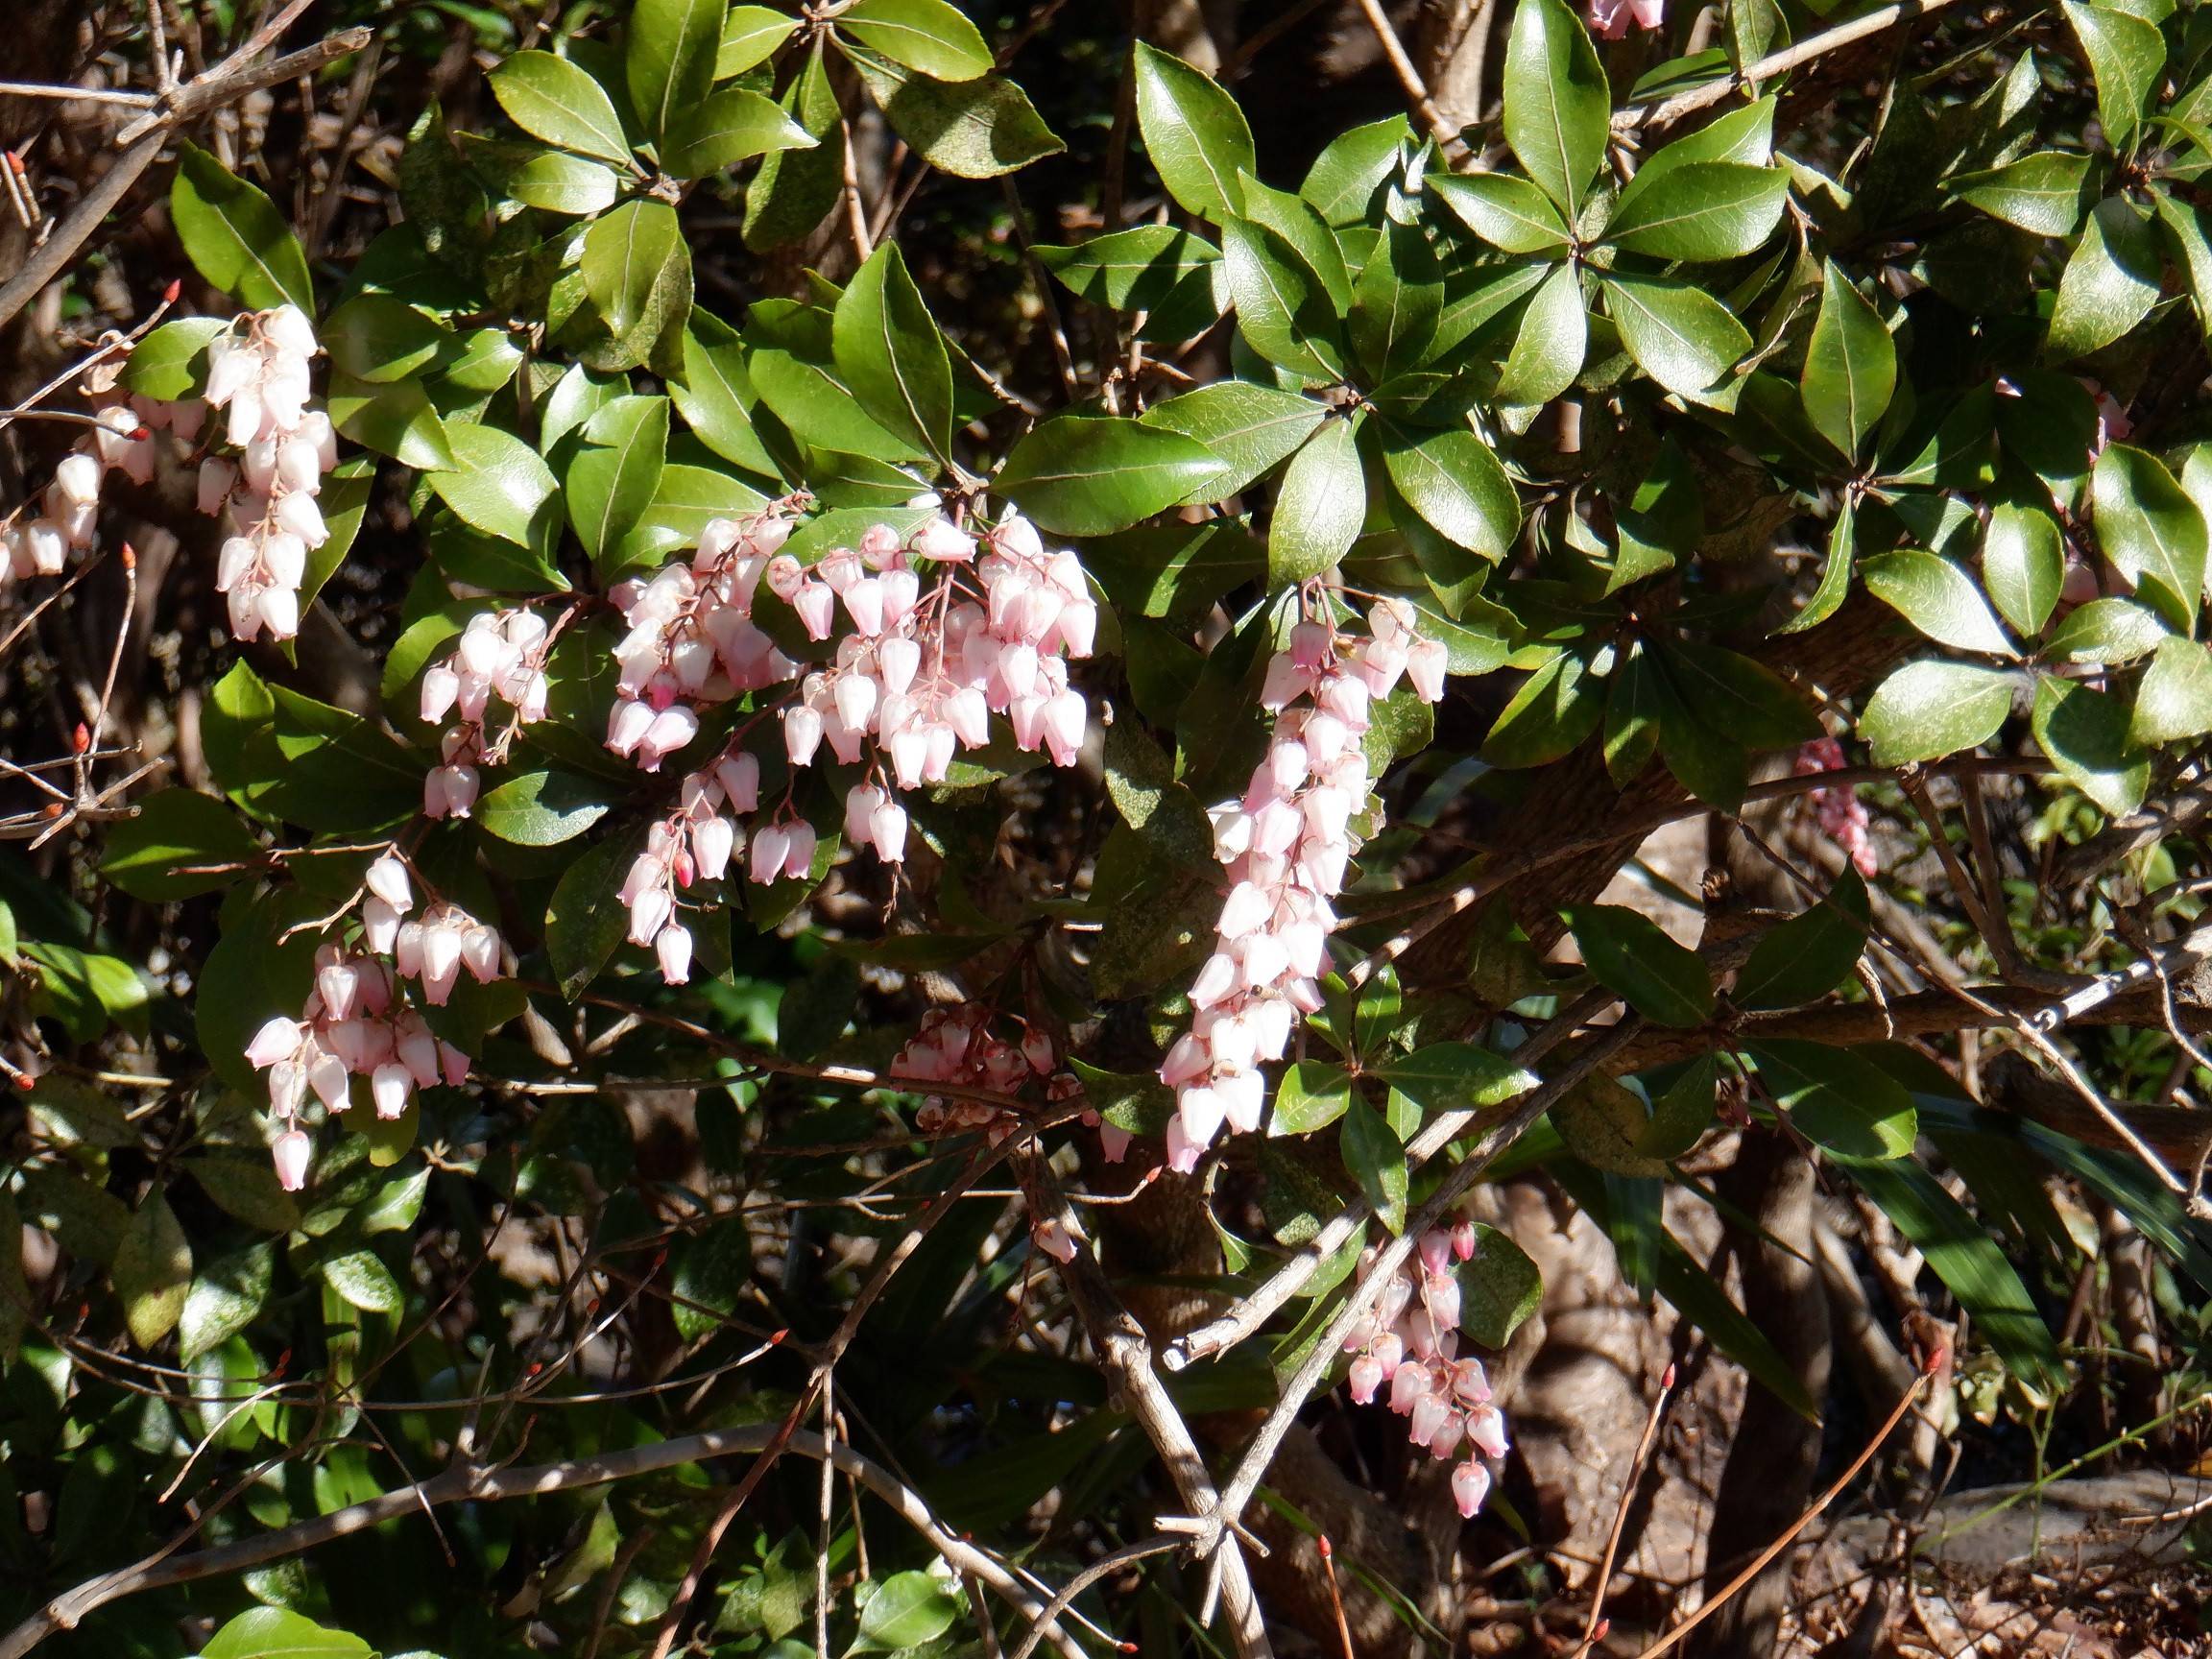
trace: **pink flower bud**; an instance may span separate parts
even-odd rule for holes
[[[1491,1483],[1491,1478],[1485,1464],[1470,1459],[1456,1466],[1451,1478],[1451,1490],[1456,1506],[1463,1519],[1472,1519],[1481,1508]]]
[[[816,641],[827,639],[831,630],[836,596],[827,585],[811,581],[803,587],[790,601],[809,638]]]
[[[405,1068],[395,1062],[376,1066],[371,1075],[371,1093],[376,1115],[381,1119],[397,1119],[404,1115],[412,1091],[412,1081]]]
[[[403,914],[412,908],[413,901],[411,883],[405,866],[390,853],[386,853],[373,861],[366,872],[364,882],[369,892],[385,902],[397,913]]]
[[[685,984],[688,979],[693,945],[692,935],[680,925],[671,923],[661,930],[656,939],[655,946],[660,968],[664,982],[671,985]]]
[[[810,825],[802,820],[793,824],[788,830],[788,842],[783,861],[783,874],[788,878],[801,878],[808,876],[817,845],[817,835]]]
[[[1370,1355],[1363,1355],[1353,1361],[1349,1369],[1347,1380],[1350,1394],[1355,1403],[1361,1405],[1371,1404],[1383,1379],[1382,1365]]]
[[[882,861],[895,864],[902,862],[909,825],[907,810],[894,799],[887,799],[870,814],[869,826],[872,839]]]
[[[782,715],[784,740],[788,758],[794,766],[804,766],[810,763],[820,745],[824,730],[823,717],[818,710],[802,704],[787,709]],[[754,846],[759,847],[757,835]]]
[[[750,753],[740,753],[733,756],[726,756],[715,763],[715,775],[733,812],[748,813],[757,809],[758,804],[759,766],[757,757]]]
[[[1067,1228],[1056,1218],[1047,1218],[1032,1224],[1032,1240],[1039,1249],[1064,1263],[1071,1262],[1077,1253],[1077,1243]]]
[[[726,873],[736,844],[736,828],[730,820],[713,816],[694,826],[691,831],[691,846],[700,878],[709,880],[719,880]]]
[[[1471,1260],[1476,1250],[1477,1231],[1475,1223],[1462,1217],[1455,1222],[1450,1231],[1453,1253],[1458,1261],[1463,1262]]]
[[[443,664],[435,664],[424,672],[421,692],[420,714],[424,723],[437,724],[452,709],[460,694],[461,685],[459,678],[450,668]]]
[[[257,1031],[245,1049],[244,1056],[255,1069],[263,1069],[291,1058],[300,1048],[305,1028],[301,1022],[278,1017],[267,1021]]]
[[[1440,640],[1422,638],[1414,641],[1408,652],[1406,666],[1407,676],[1416,694],[1424,703],[1433,704],[1439,702],[1444,694],[1445,681],[1449,665],[1449,651]]]
[[[273,1162],[281,1190],[287,1192],[296,1192],[303,1190],[308,1166],[312,1152],[312,1142],[304,1132],[295,1128],[278,1136],[272,1147]]]
[[[756,883],[770,883],[780,878],[789,845],[789,832],[783,826],[772,823],[757,828],[751,839],[750,879]]]

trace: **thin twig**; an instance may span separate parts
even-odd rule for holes
[[[1608,1628],[1601,1614],[1614,1566],[1643,1468],[1654,1439],[1676,1377],[1675,1365],[1669,1363],[1625,1474],[1620,1502],[1594,1581],[1592,1602],[1582,1641],[1570,1659],[1575,1659],[1595,1647]]]
[[[1433,102],[1425,81],[1406,51],[1379,0],[1357,1],[1398,82],[1431,136],[1445,153],[1465,155],[1467,149],[1455,127]]]
[[[1646,128],[1666,128],[1684,117],[1722,102],[1738,92],[1755,92],[1758,84],[1779,76],[1849,44],[1903,23],[1930,16],[1957,4],[1959,0],[1902,0],[1858,17],[1797,44],[1770,54],[1744,67],[1741,72],[1674,96],[1656,105],[1633,106],[1614,114],[1611,125],[1614,132],[1623,133]]]
[[[1945,1354],[1936,1350],[1882,1425],[1852,1462],[1791,1526],[1773,1541],[1718,1593],[1703,1603],[1690,1617],[1644,1651],[1639,1659],[1654,1659],[1679,1644],[1689,1633],[1743,1589],[1779,1554],[1855,1479],[1915,1403]]]

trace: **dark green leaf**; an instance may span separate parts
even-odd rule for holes
[[[2131,813],[2142,804],[2151,774],[2149,752],[2130,746],[2130,712],[2119,698],[2077,682],[2047,675],[2038,680],[2031,726],[2038,743],[2063,775],[2106,812],[2116,817]]]
[[[952,421],[952,383],[945,344],[894,244],[886,241],[861,267],[838,301],[834,311],[833,352],[839,373],[864,411],[887,430],[942,458],[948,458]]]
[[[1739,1006],[1753,1010],[1791,1007],[1817,1000],[1848,979],[1864,948],[1869,926],[1868,900],[1863,882],[1855,870],[1846,869],[1821,902],[1779,925],[1762,938],[1738,974],[1732,998]]]
[[[2115,153],[2125,154],[2134,146],[2142,115],[2158,84],[2166,60],[2165,40],[2155,22],[2119,8],[2063,0],[2062,11],[2091,66],[2097,86],[2099,114],[2105,141]]]
[[[1520,502],[1500,462],[1484,443],[1464,427],[1419,433],[1392,425],[1384,428],[1383,458],[1391,482],[1427,525],[1450,541],[1493,562],[1503,559],[1520,533]]]
[[[2176,637],[2162,639],[2138,686],[2128,735],[2128,744],[2137,747],[2177,742],[2212,732],[2212,656],[2202,644]]]
[[[1182,434],[1203,445],[1223,462],[1226,469],[1206,480],[1187,500],[1215,501],[1242,492],[1299,447],[1329,415],[1325,404],[1292,392],[1235,378],[1211,383],[1151,406],[1140,419],[1141,424]]]
[[[609,810],[605,784],[571,773],[541,770],[520,774],[486,793],[475,809],[476,821],[487,833],[515,845],[539,847],[558,845],[583,833]]]
[[[1901,1084],[1859,1051],[1794,1040],[1771,1039],[1747,1046],[1762,1079],[1797,1128],[1815,1142],[1844,1158],[1877,1160],[1904,1158],[1911,1151],[1917,1120],[1911,1095]]]
[[[187,1239],[163,1195],[157,1192],[149,1195],[118,1238],[111,1271],[115,1290],[124,1307],[126,1322],[133,1340],[142,1348],[153,1348],[178,1325],[192,1282],[192,1253]]]
[[[1461,1289],[1460,1329],[1477,1343],[1491,1350],[1503,1350],[1515,1330],[1542,1305],[1542,1275],[1534,1262],[1508,1234],[1477,1222],[1475,1253],[1455,1270]]]
[[[2058,601],[2064,577],[2064,548],[2058,525],[2045,509],[2022,502],[2005,501],[1994,504],[1984,538],[1982,568],[1988,594],[2008,622],[2028,636],[2039,633]]]
[[[1953,194],[1997,218],[2032,233],[2048,236],[2071,235],[2079,224],[2087,201],[2089,156],[2044,150],[1990,170],[1956,175],[1946,185]]]
[[[1192,233],[1170,226],[1146,225],[1100,236],[1071,247],[1037,246],[1033,251],[1041,263],[1078,297],[1119,310],[1150,310],[1161,305],[1187,276],[1216,262],[1219,252]]]
[[[1507,253],[1537,253],[1565,250],[1571,238],[1567,224],[1550,199],[1527,180],[1506,174],[1458,174],[1439,171],[1430,175],[1425,183],[1479,239]]]
[[[1696,288],[1661,278],[1632,277],[1613,273],[1601,283],[1609,313],[1626,349],[1636,362],[1666,389],[1693,401],[1711,401],[1714,391],[1750,348],[1751,339],[1739,321],[1718,301]],[[1552,4],[1555,0],[1524,0],[1527,5]]]
[[[1693,1028],[1711,1019],[1715,998],[1709,970],[1695,952],[1676,943],[1646,916],[1621,905],[1585,905],[1564,911],[1584,962],[1596,978],[1647,1017],[1666,1024]]]
[[[980,33],[965,15],[945,0],[858,0],[835,17],[837,29],[885,57],[940,82],[965,82],[992,70],[994,59]]]
[[[1339,1147],[1347,1170],[1355,1177],[1372,1211],[1393,1234],[1404,1230],[1408,1190],[1408,1174],[1404,1148],[1397,1134],[1362,1098],[1351,1096],[1340,1123]]]
[[[1799,384],[1807,419],[1847,460],[1856,459],[1864,437],[1883,417],[1895,392],[1896,349],[1877,309],[1863,298],[1833,259],[1825,262],[1821,299]]]
[[[1353,1096],[1351,1080],[1343,1066],[1316,1060],[1296,1062],[1286,1070],[1275,1095],[1268,1130],[1270,1135],[1309,1134],[1342,1118]]]
[[[2122,338],[2147,316],[2161,293],[2161,258],[2156,240],[2142,213],[2123,197],[2112,197],[2100,204],[2089,219],[2060,281],[2045,346],[2046,357],[2056,363],[2086,356]]]
[[[2127,445],[2113,444],[2099,457],[2092,476],[2098,543],[2113,565],[2136,584],[2138,595],[2179,632],[2191,632],[2202,593],[2206,571],[2207,540],[2204,517],[2196,503],[2157,457]]]
[[[1537,1086],[1538,1078],[1507,1056],[1463,1041],[1431,1044],[1381,1066],[1376,1074],[1430,1114],[1500,1105]]]

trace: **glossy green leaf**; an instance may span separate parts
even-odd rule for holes
[[[1453,543],[1494,562],[1503,558],[1519,534],[1521,518],[1519,500],[1500,462],[1481,440],[1463,427],[1426,432],[1396,426],[1384,427],[1383,461],[1393,485],[1428,526]]]
[[[2044,150],[1995,168],[1955,176],[1946,185],[1955,196],[2007,223],[2039,235],[2061,236],[2074,233],[2088,204],[2089,156]]]
[[[1859,720],[1860,734],[1871,745],[1874,762],[1884,767],[1937,758],[1976,747],[1995,733],[2008,713],[2016,676],[2004,671],[1934,661],[1911,663],[1892,673],[1869,699]]]
[[[1572,263],[1558,265],[1534,293],[1524,312],[1517,334],[1501,371],[1496,396],[1500,404],[1532,406],[1543,405],[1566,391],[1582,370],[1588,344],[1588,324],[1579,274]]]
[[[1296,1061],[1286,1070],[1276,1091],[1268,1126],[1269,1135],[1304,1135],[1327,1126],[1343,1116],[1353,1096],[1351,1080],[1343,1066],[1316,1060]]]
[[[543,461],[522,441],[494,427],[468,422],[448,430],[456,468],[427,474],[431,488],[467,524],[522,546],[546,546],[559,509],[556,481]]]
[[[2091,67],[2096,82],[2098,109],[2106,143],[2117,153],[2125,154],[2134,146],[2141,120],[2165,66],[2166,45],[2156,23],[2119,7],[2064,0],[2060,8]]]
[[[1267,532],[1269,585],[1280,589],[1317,575],[1334,566],[1354,544],[1365,517],[1366,490],[1350,420],[1328,420],[1292,456],[1278,490]]]
[[[1698,955],[1672,940],[1652,920],[1623,906],[1594,904],[1575,907],[1563,912],[1586,966],[1598,980],[1647,1018],[1668,1025],[1694,1027],[1710,1021],[1716,1000],[1710,973]]]
[[[1185,499],[1219,469],[1220,462],[1208,447],[1181,435],[1123,419],[1066,414],[1042,423],[1016,444],[997,480],[997,489],[1046,530],[1072,536],[1101,535],[1132,525]]]
[[[2060,596],[2065,567],[2063,541],[2056,521],[2041,507],[2007,500],[1993,505],[1983,541],[1982,571],[1988,595],[2008,621],[2027,636],[2039,634]]]
[[[1242,213],[1239,174],[1257,171],[1256,154],[1249,127],[1234,97],[1189,63],[1140,39],[1134,47],[1137,113],[1146,151],[1168,192],[1181,206],[1200,218],[1222,226]]]
[[[1605,707],[1605,684],[1590,673],[1580,657],[1563,652],[1529,677],[1507,704],[1485,739],[1480,752],[1486,761],[1499,767],[1521,768],[1546,764],[1571,752],[1596,731]]]
[[[2156,240],[2143,215],[2122,197],[2112,197],[2102,203],[2090,216],[2060,281],[2045,345],[2046,356],[2056,364],[2085,356],[2124,337],[2147,316],[2161,293],[2161,258]]]
[[[2144,450],[2121,443],[2108,445],[2095,464],[2092,488],[2099,545],[2115,567],[2135,583],[2139,599],[2153,608],[2178,632],[2190,632],[2203,595],[2207,555],[2207,534],[2203,512],[2160,460]]]
[[[2048,636],[2041,654],[2053,662],[2093,662],[2110,666],[2131,661],[2153,652],[2170,632],[2156,612],[2131,599],[2104,597],[2077,606]]]
[[[1740,323],[1718,300],[1689,285],[1659,278],[1632,277],[1614,274],[1601,283],[1609,313],[1624,346],[1636,362],[1666,389],[1693,401],[1710,401],[1715,390],[1750,348],[1750,337]]]
[[[1541,1271],[1509,1234],[1476,1222],[1474,1254],[1455,1270],[1460,1288],[1460,1330],[1477,1343],[1491,1350],[1503,1350],[1516,1329],[1541,1307],[1543,1290]]]
[[[1789,1114],[1791,1123],[1816,1143],[1846,1158],[1879,1160],[1903,1158],[1911,1152],[1916,1132],[1916,1117],[1911,1097],[1903,1085],[1859,1051],[1808,1042],[1776,1038],[1747,1045],[1763,1084]]]
[[[819,141],[772,100],[747,89],[733,87],[719,90],[700,102],[677,111],[661,149],[663,170],[678,179],[698,179],[727,169],[737,162],[773,152],[814,147]]]
[[[727,0],[637,0],[629,19],[623,68],[631,103],[649,139],[663,140],[705,101],[716,76],[716,64],[728,11]]]
[[[581,216],[603,211],[613,204],[619,192],[620,175],[605,163],[560,150],[489,140],[463,133],[463,149],[471,168],[509,200],[563,215]]]
[[[1037,246],[1033,251],[1040,263],[1078,297],[1119,310],[1149,310],[1164,303],[1191,273],[1212,265],[1218,257],[1218,250],[1192,233],[1170,226],[1147,225],[1103,235],[1071,247]]]
[[[838,30],[889,59],[940,82],[964,82],[992,70],[994,59],[980,33],[967,17],[946,0],[858,0],[835,17]]]
[[[1187,500],[1217,500],[1240,493],[1299,448],[1329,415],[1326,404],[1292,392],[1236,379],[1214,381],[1152,406],[1140,419],[1140,424],[1179,433],[1201,444],[1218,457],[1226,469],[1203,483]]]
[[[723,24],[714,67],[715,81],[729,80],[768,60],[796,32],[799,20],[763,5],[742,4],[732,7]]]
[[[935,168],[959,178],[993,179],[1066,149],[1064,143],[1046,125],[1023,90],[1003,76],[992,74],[956,84],[933,80],[871,53],[855,51],[852,56],[872,94],[902,138]]]
[[[886,242],[861,266],[838,301],[834,311],[833,350],[839,374],[866,413],[887,430],[944,459],[949,457],[952,419],[952,381],[946,345],[894,243]]]
[[[224,1625],[202,1650],[201,1659],[372,1659],[372,1647],[357,1636],[322,1627],[302,1616],[277,1607],[262,1606],[239,1614]]]
[[[584,833],[609,810],[606,784],[564,771],[537,770],[517,775],[485,793],[475,808],[476,821],[486,833],[512,844],[538,847],[558,845]]]
[[[683,1242],[674,1259],[670,1312],[680,1336],[692,1343],[720,1330],[738,1308],[751,1276],[753,1258],[748,1228],[742,1216],[732,1216],[716,1222]]]
[[[126,1323],[133,1341],[141,1348],[153,1348],[178,1326],[192,1281],[193,1260],[189,1242],[165,1198],[157,1191],[146,1199],[118,1238],[111,1270],[115,1291],[124,1308]]]
[[[1503,133],[1515,156],[1538,186],[1572,218],[1579,209],[1583,192],[1603,159],[1613,102],[1604,71],[1582,22],[1559,0],[1519,0],[1510,28],[1504,71]]]
[[[1565,250],[1571,237],[1567,223],[1550,198],[1527,180],[1511,175],[1495,173],[1465,175],[1439,171],[1430,175],[1425,183],[1476,235],[1493,247],[1509,253],[1535,253]]]
[[[490,76],[492,90],[505,112],[527,132],[556,146],[621,165],[630,163],[630,148],[611,98],[599,83],[574,62],[544,51],[523,51],[505,58]]]
[[[291,302],[312,319],[316,307],[303,249],[265,192],[231,174],[215,156],[189,142],[181,146],[169,201],[178,237],[196,269],[211,284],[252,307],[268,308]]]
[[[1908,548],[1863,561],[1860,571],[1869,590],[1907,618],[1919,633],[1931,639],[1962,650],[2010,658],[2018,656],[1973,579],[1958,565],[1934,553]]]
[[[1343,361],[1333,312],[1319,280],[1283,239],[1264,228],[1241,219],[1224,224],[1222,276],[1237,310],[1238,329],[1254,351],[1311,381],[1334,380],[1343,373]]]
[[[126,359],[120,382],[126,389],[156,399],[176,400],[203,394],[206,384],[206,349],[214,338],[228,331],[228,322],[218,318],[186,318],[165,323],[138,340]]]
[[[1413,140],[1410,128],[1403,116],[1395,116],[1346,131],[1331,140],[1310,169],[1298,191],[1332,227],[1360,224],[1366,217],[1366,210],[1377,190],[1391,174],[1404,147]]]
[[[174,787],[156,791],[139,802],[132,816],[108,829],[99,872],[108,882],[134,897],[154,902],[174,901],[219,890],[259,870],[264,856],[259,843],[223,801],[189,789]]]
[[[1786,169],[1700,160],[1671,169],[1650,186],[1623,199],[1606,227],[1605,239],[1625,250],[1670,260],[1717,261],[1747,255],[1767,241],[1780,222],[1791,180]]]
[[[1852,1163],[1849,1174],[1923,1257],[1970,1315],[1975,1328],[2012,1370],[2035,1386],[2050,1389],[2064,1377],[2056,1347],[2026,1286],[1979,1220],[1960,1205],[1931,1171],[1912,1159]]]
[[[648,319],[663,271],[684,248],[675,209],[659,201],[641,200],[627,203],[593,222],[585,239],[581,269],[588,293],[613,334],[626,336]]]
[[[1354,354],[1378,383],[1419,366],[1434,339],[1444,301],[1445,284],[1434,253],[1417,228],[1387,225],[1355,281],[1349,324]]]
[[[859,1626],[862,1646],[871,1649],[903,1649],[928,1643],[945,1633],[964,1612],[963,1604],[952,1597],[930,1573],[910,1570],[894,1575],[878,1585],[861,1612]]]
[[[840,105],[818,43],[782,95],[781,106],[789,119],[817,142],[810,148],[775,151],[766,156],[747,188],[742,236],[747,249],[761,252],[812,232],[835,204],[842,188],[846,153]]]
[[[1500,1105],[1538,1086],[1538,1077],[1507,1056],[1471,1043],[1455,1041],[1427,1045],[1377,1068],[1377,1075],[1430,1114]]]
[[[2135,748],[2181,741],[2212,732],[2212,651],[2194,641],[2175,637],[2161,640],[2137,688],[2128,733],[2128,744]]]
[[[1897,368],[1895,347],[1880,315],[1832,259],[1824,266],[1822,295],[1800,380],[1800,391],[1807,419],[1847,459],[1855,459],[1867,433],[1879,422],[1894,397]]]

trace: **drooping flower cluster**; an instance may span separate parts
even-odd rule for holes
[[[331,1114],[350,1108],[352,1076],[365,1076],[377,1117],[398,1118],[418,1087],[465,1082],[469,1063],[463,1051],[436,1037],[418,1007],[402,992],[400,980],[416,979],[421,999],[434,1007],[445,1005],[463,969],[481,983],[498,977],[504,945],[496,931],[448,901],[434,901],[416,918],[412,881],[400,860],[387,852],[373,864],[366,876],[358,936],[351,944],[326,943],[317,952],[315,982],[299,1018],[275,1017],[263,1023],[244,1051],[249,1063],[267,1072],[271,1111],[284,1126],[272,1149],[279,1183],[288,1192],[302,1188],[313,1144],[298,1119],[311,1092]]]
[[[544,717],[550,693],[545,668],[553,633],[543,619],[524,607],[477,614],[469,621],[452,655],[424,670],[419,709],[424,722],[435,724],[456,711],[461,720],[441,736],[441,764],[425,774],[423,812],[428,818],[469,817],[480,788],[478,766],[502,761],[519,727]],[[506,702],[512,713],[500,731],[489,730],[493,694]]]
[[[1090,653],[1097,611],[1074,554],[1046,551],[1029,522],[1010,515],[980,542],[940,516],[906,537],[881,524],[807,568],[781,550],[804,497],[793,497],[739,522],[710,522],[693,558],[613,593],[631,630],[617,650],[619,698],[611,714],[608,746],[651,772],[699,734],[701,709],[798,678],[780,713],[785,757],[794,770],[815,764],[825,742],[838,763],[863,769],[845,793],[844,837],[896,865],[904,859],[910,820],[900,792],[945,780],[956,750],[989,743],[993,713],[1006,715],[1018,745],[1072,763],[1089,719],[1085,698],[1069,684],[1068,660]],[[817,830],[794,806],[791,790],[761,815],[759,761],[743,745],[757,715],[709,762],[683,778],[675,809],[653,831],[622,889],[633,941],[656,949],[665,977],[678,982],[687,974],[692,942],[678,913],[680,892],[699,879],[718,880],[747,848],[746,876],[757,884],[806,876],[818,852]],[[830,664],[809,670],[784,654],[753,615],[761,587],[789,607],[811,641],[833,644]]]
[[[1846,854],[1862,878],[1870,879],[1879,873],[1879,862],[1871,838],[1871,819],[1867,808],[1849,785],[1811,790],[1808,799],[1815,811],[1820,829]],[[1796,759],[1795,774],[1801,776],[1844,769],[1848,764],[1840,744],[1834,737],[1821,737],[1802,745]]]
[[[1346,1334],[1343,1351],[1355,1355],[1346,1381],[1354,1401],[1369,1405],[1387,1382],[1389,1409],[1408,1418],[1408,1439],[1440,1460],[1455,1457],[1465,1444],[1473,1449],[1454,1471],[1450,1484],[1461,1515],[1470,1518],[1480,1508],[1492,1481],[1482,1457],[1503,1458],[1508,1448],[1503,1413],[1494,1403],[1484,1369],[1476,1358],[1457,1358],[1461,1297],[1455,1264],[1471,1260],[1477,1243],[1474,1225],[1465,1221],[1425,1233],[1402,1271],[1393,1277],[1369,1315]]]
[[[220,551],[216,588],[227,596],[231,631],[240,639],[294,637],[299,630],[299,594],[309,554],[329,537],[317,498],[322,476],[336,465],[335,432],[325,413],[308,409],[310,359],[321,349],[308,318],[289,304],[244,317],[209,345],[206,405],[226,412],[225,435],[237,459],[211,455],[202,462],[197,491],[200,511],[223,517],[228,533]]]
[[[199,467],[198,506],[203,513],[224,517],[228,532],[219,556],[216,588],[227,596],[231,633],[240,639],[293,637],[298,633],[300,591],[309,553],[328,539],[317,497],[322,476],[336,464],[335,432],[325,413],[309,409],[309,360],[321,349],[308,318],[290,304],[266,312],[243,314],[208,345],[208,381],[204,399],[164,400],[124,392],[117,382],[128,355],[119,342],[86,374],[84,385],[93,406],[93,425],[42,491],[38,516],[0,525],[0,546],[8,572],[18,579],[61,573],[68,552],[94,544],[103,473],[118,469],[140,486],[152,482],[156,460],[156,432],[169,432],[184,457],[198,452],[209,410],[228,408],[224,435],[235,458],[205,454]]]
[[[1416,636],[1412,609],[1400,601],[1382,597],[1370,607],[1366,638],[1351,639],[1327,620],[1302,620],[1268,666],[1261,700],[1277,717],[1270,743],[1242,798],[1212,807],[1216,858],[1227,867],[1231,883],[1217,926],[1217,944],[1190,989],[1193,1027],[1171,1046],[1160,1069],[1160,1080],[1177,1093],[1178,1111],[1166,1133],[1169,1165],[1190,1171],[1225,1122],[1237,1133],[1258,1129],[1266,1099],[1262,1062],[1282,1059],[1298,1018],[1322,1007],[1317,980],[1327,970],[1327,940],[1338,922],[1332,901],[1342,889],[1353,846],[1350,825],[1370,807],[1370,786],[1363,745],[1372,699],[1388,696],[1403,676],[1424,701],[1441,698],[1448,656],[1442,643]]]

